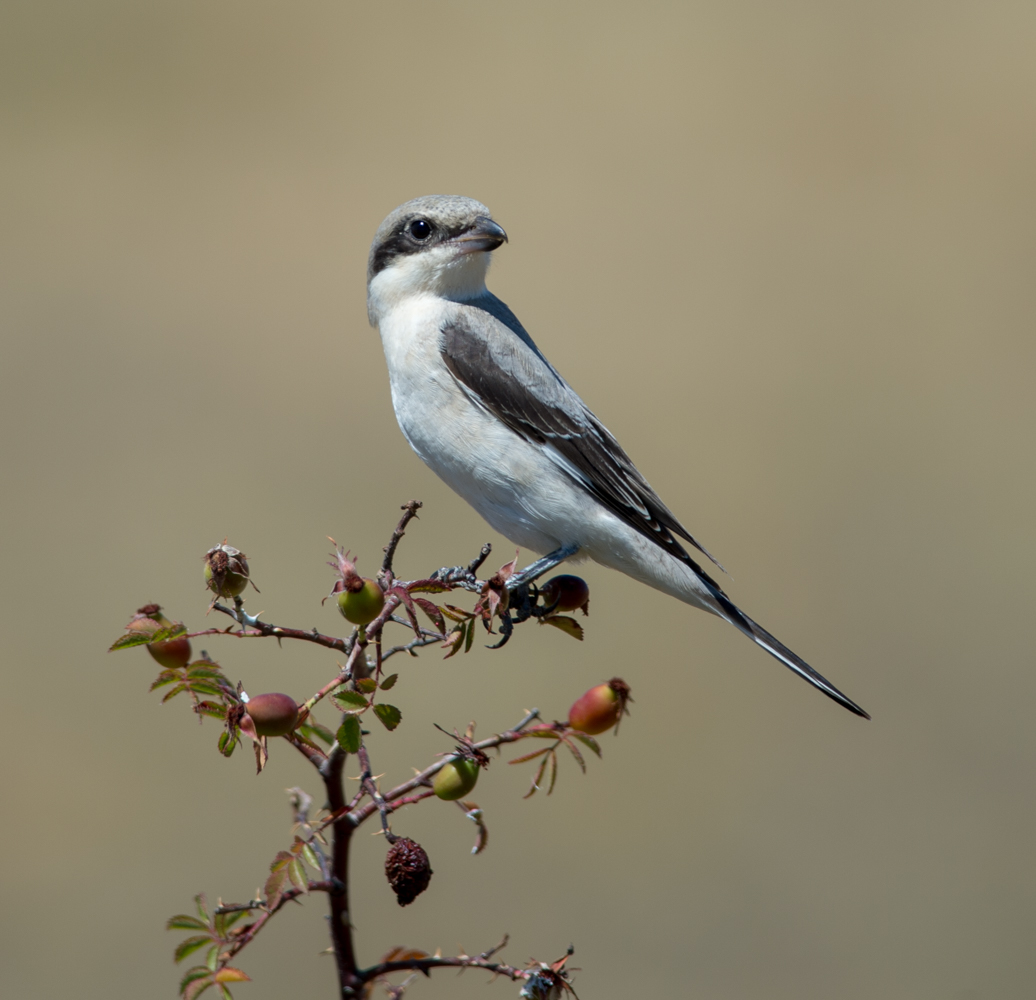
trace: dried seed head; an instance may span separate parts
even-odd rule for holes
[[[245,554],[225,542],[209,550],[204,557],[205,566],[204,573],[207,587],[220,598],[237,597],[244,591],[250,581],[250,573]]]
[[[419,844],[409,838],[402,837],[390,849],[386,857],[385,868],[386,877],[395,893],[400,906],[405,906],[410,903],[427,888],[433,874],[427,854]]]

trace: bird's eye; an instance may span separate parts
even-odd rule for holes
[[[409,229],[411,236],[415,239],[421,241],[427,240],[430,236],[432,232],[432,227],[425,219],[417,219],[410,224]]]

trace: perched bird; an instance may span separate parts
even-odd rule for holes
[[[485,288],[490,254],[508,240],[483,203],[460,196],[427,196],[404,203],[388,216],[377,231],[370,249],[367,278],[369,320],[379,330],[387,363],[395,413],[402,432],[417,455],[495,529],[518,546],[547,554],[546,567],[577,554],[612,568],[680,600],[724,618],[794,672],[858,716],[870,716],[789,649],[738,609],[680,541],[715,562],[661,501],[608,430],[543,355],[509,308]]]

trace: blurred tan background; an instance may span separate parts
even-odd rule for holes
[[[0,991],[6,997],[173,997],[178,979],[164,922],[197,892],[247,899],[290,834],[284,787],[318,788],[303,761],[280,747],[258,780],[247,755],[219,758],[216,726],[146,692],[154,670],[144,652],[105,653],[136,606],[155,599],[194,628],[205,626],[200,554],[225,536],[248,553],[260,588],[247,607],[283,624],[343,628],[329,605],[328,533],[374,568],[401,503],[415,495],[427,504],[401,550],[399,570],[413,575],[469,558],[490,538],[502,564],[510,551],[411,454],[393,422],[381,349],[364,309],[364,261],[375,226],[401,200],[438,191],[483,199],[510,233],[489,280],[681,517],[728,567],[733,598],[874,714],[866,724],[811,690],[729,627],[594,566],[587,642],[526,627],[506,651],[410,661],[396,690],[405,725],[372,738],[376,767],[400,781],[448,745],[430,722],[495,732],[533,705],[555,718],[588,686],[619,672],[633,685],[635,713],[584,778],[566,761],[554,796],[522,801],[530,770],[494,765],[477,788],[492,831],[488,853],[471,858],[472,827],[451,807],[431,803],[397,816],[394,827],[426,845],[436,873],[428,894],[400,911],[382,879],[383,841],[360,838],[354,868],[358,945],[366,962],[394,945],[478,951],[511,932],[509,959],[555,958],[574,942],[580,997],[684,996],[714,1000],[973,1000],[1031,995],[1034,958],[1033,459],[1036,292],[1036,6],[1020,2],[581,4],[7,1],[0,30],[4,708]],[[284,914],[243,957],[242,999],[334,995],[320,898]],[[303,699],[332,674],[335,658],[318,649],[200,642],[252,691],[283,690]],[[412,986],[416,998],[516,996],[513,984],[445,973]]]

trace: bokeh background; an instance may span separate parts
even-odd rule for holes
[[[589,685],[619,673],[634,687],[634,714],[586,777],[565,765],[554,796],[522,801],[530,770],[494,764],[477,789],[492,832],[487,854],[470,857],[473,829],[454,808],[431,803],[398,815],[394,827],[426,845],[436,872],[428,894],[401,911],[382,879],[383,840],[360,838],[353,875],[359,952],[371,962],[393,945],[479,951],[510,931],[509,959],[556,958],[572,942],[583,1000],[652,996],[949,1000],[1029,996],[1036,967],[1034,912],[1033,544],[1036,315],[1036,7],[1027,2],[738,2],[553,4],[7,0],[0,14],[0,240],[4,614],[0,990],[4,996],[173,997],[178,976],[163,922],[197,893],[246,900],[290,835],[285,787],[317,788],[303,760],[279,746],[259,779],[246,753],[225,762],[214,749],[218,728],[146,692],[154,670],[143,651],[104,652],[138,604],[155,599],[194,628],[206,626],[200,554],[225,536],[248,553],[261,591],[247,605],[279,623],[333,630],[326,534],[353,548],[370,571],[405,499],[427,504],[401,550],[399,569],[413,575],[469,558],[489,538],[502,564],[511,552],[409,452],[393,421],[381,348],[365,317],[364,262],[374,228],[399,201],[430,192],[464,193],[486,201],[510,234],[489,282],[619,438],[663,497],[732,571],[731,596],[874,714],[867,724],[822,698],[725,625],[591,565],[592,613],[583,645],[549,629],[524,628],[506,651],[409,661],[395,693],[406,720],[396,734],[372,736],[376,767],[399,780],[449,746],[431,723],[497,732],[535,704],[552,719]],[[282,915],[239,962],[255,979],[238,997],[333,996],[321,898]],[[246,688],[307,696],[334,671],[334,656],[318,649],[224,640],[204,644]],[[515,996],[513,984],[446,972],[412,986],[414,998]]]

